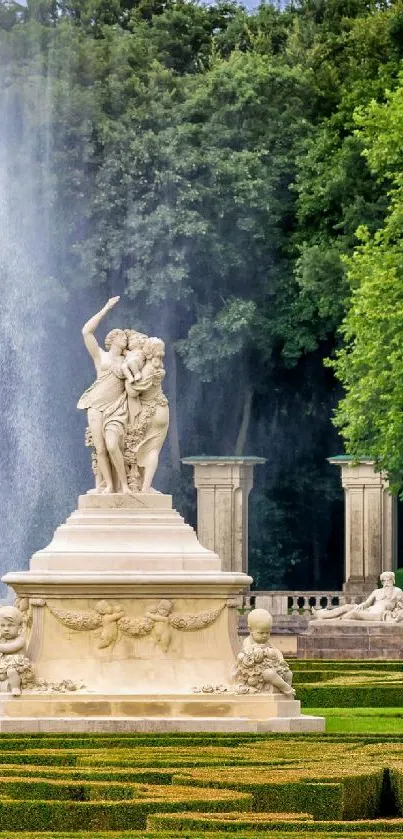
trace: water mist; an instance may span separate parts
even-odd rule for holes
[[[0,463],[0,572],[26,567],[31,553],[49,539],[53,529],[72,505],[74,494],[74,461],[66,426],[66,385],[70,377],[68,360],[64,371],[59,365],[60,343],[63,338],[63,315],[67,299],[54,275],[49,252],[51,200],[49,194],[51,186],[50,163],[52,94],[49,80],[39,75],[36,80],[19,78],[17,85],[3,73],[0,95],[2,118],[0,129],[0,386],[2,409]],[[74,402],[70,393],[70,406],[74,413]]]

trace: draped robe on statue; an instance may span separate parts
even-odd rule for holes
[[[120,436],[123,438],[128,419],[127,396],[125,388],[125,377],[121,370],[121,366],[116,364],[109,369],[102,371],[99,376],[89,388],[83,393],[78,402],[77,407],[80,409],[95,409],[101,412],[103,423],[103,434],[109,428],[113,427],[118,430]]]

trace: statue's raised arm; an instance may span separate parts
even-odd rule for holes
[[[94,332],[108,312],[119,302],[120,298],[121,297],[118,296],[110,298],[103,308],[85,323],[82,329],[82,333],[85,345],[94,362],[97,372],[99,372],[101,353],[101,349],[95,337]]]

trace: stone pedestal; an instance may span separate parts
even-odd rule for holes
[[[334,659],[338,660],[349,659],[357,660],[368,659],[393,660],[403,660],[403,625],[390,624],[383,622],[362,622],[347,620],[329,620],[323,621],[311,621],[308,630],[305,634],[298,636],[297,654],[299,658],[308,659]]]
[[[194,466],[194,481],[197,492],[197,536],[204,547],[217,553],[220,557],[222,570],[247,573],[248,567],[248,495],[253,486],[253,470],[255,465],[265,463],[265,459],[256,457],[196,457],[183,459],[182,463]]]
[[[81,495],[77,509],[56,532],[49,546],[33,555],[28,572],[6,574],[3,579],[29,607],[27,615],[28,635],[28,655],[34,666],[36,678],[47,683],[44,690],[24,691],[22,697],[3,696],[0,702],[0,731],[167,730],[288,730],[316,730],[324,723],[301,717],[299,703],[282,695],[235,695],[232,676],[239,645],[237,631],[237,607],[252,579],[243,573],[221,571],[219,556],[201,545],[192,529],[172,507],[171,497],[153,493],[131,495]]]
[[[244,589],[252,581],[244,574],[221,573],[218,555],[201,546],[194,531],[172,507],[171,496],[151,493],[131,496],[88,494],[80,497],[78,508],[55,533],[51,543],[32,557],[29,572],[7,574],[4,579],[20,597],[29,599],[32,611],[32,629],[28,651],[38,676],[52,683],[68,679],[103,694],[118,691],[152,692],[187,691],[206,682],[220,683],[230,678],[234,654],[237,650],[236,606]]]
[[[357,463],[347,456],[329,458],[329,462],[340,467],[342,475],[342,483],[345,493],[345,580],[343,588],[346,594],[359,594],[373,591],[383,570],[395,570],[397,564],[397,501],[388,490],[388,483],[383,474],[375,471],[373,459],[363,459]]]
[[[0,733],[73,732],[197,732],[279,732],[324,732],[324,718],[300,714],[300,701],[286,699],[280,694],[269,696],[200,695],[184,694],[136,695],[108,694],[45,696],[23,695],[18,701],[0,696]]]

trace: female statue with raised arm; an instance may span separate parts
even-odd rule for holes
[[[78,408],[87,410],[89,427],[97,460],[97,485],[95,491],[109,493],[116,491],[132,494],[128,485],[123,453],[125,433],[128,420],[127,395],[125,388],[125,373],[121,370],[124,359],[123,353],[127,346],[127,335],[122,329],[115,329],[108,333],[105,340],[105,351],[100,347],[94,335],[95,331],[104,317],[116,304],[120,298],[114,297],[109,300],[104,307],[85,324],[82,330],[85,345],[93,360],[97,375],[95,382],[84,392],[78,403]]]

